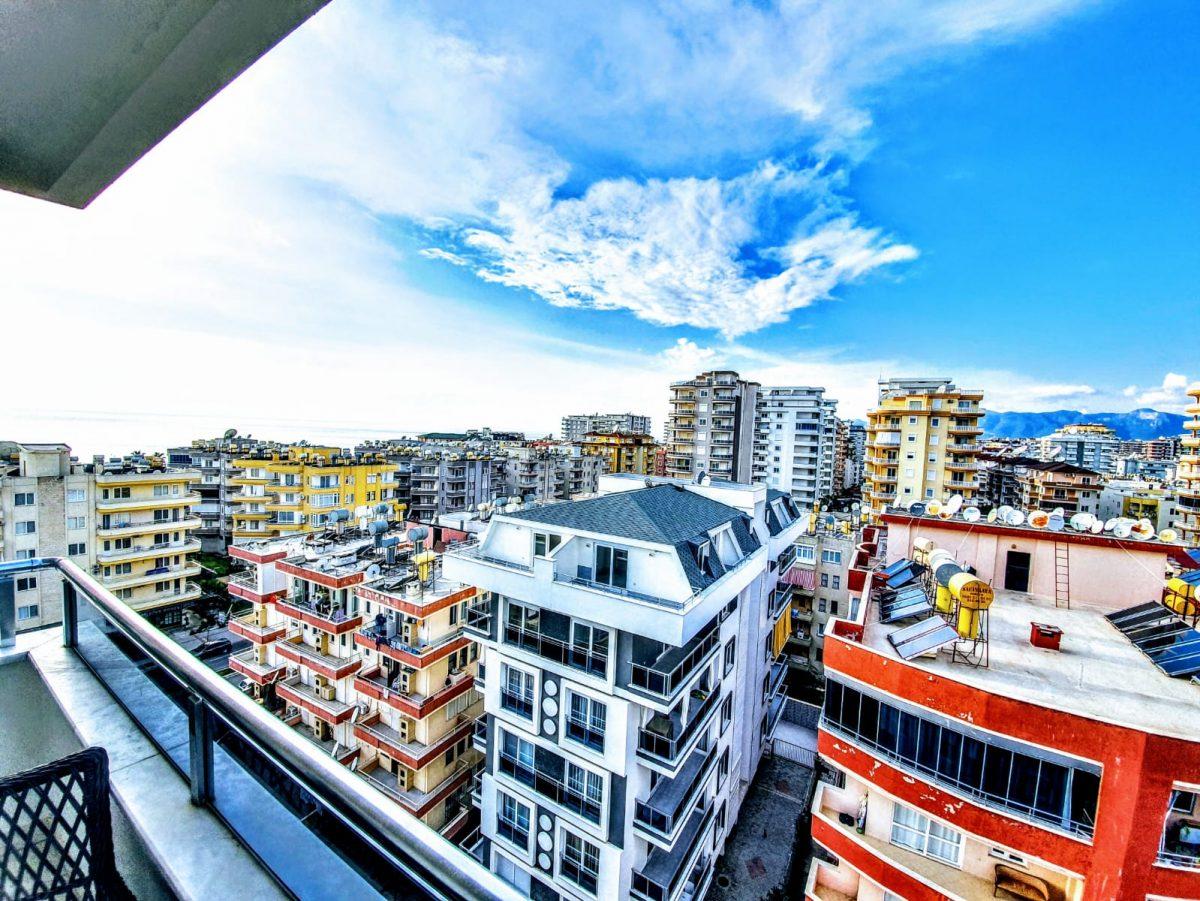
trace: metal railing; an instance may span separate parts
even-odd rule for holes
[[[638,731],[638,754],[674,767],[682,759],[682,753],[698,734],[701,728],[709,723],[718,705],[718,701],[721,696],[717,690],[711,690],[705,699],[698,704],[692,712],[692,717],[673,734],[663,734],[642,725]]]
[[[189,783],[193,803],[209,808],[282,884],[301,888],[301,881],[332,868],[346,873],[348,892],[358,885],[372,894],[464,899],[495,897],[515,901],[522,896],[467,855],[410,815],[225,680],[114,596],[80,568],[62,557],[0,563],[0,646],[15,645],[15,577],[53,568],[63,575],[63,644],[74,651]],[[130,693],[129,676],[141,679],[142,695]],[[267,804],[286,807],[288,818],[269,813]],[[305,854],[296,853],[295,837],[305,837]]]
[[[688,680],[707,659],[720,643],[720,634],[719,625],[715,625],[706,632],[699,636],[693,648],[668,670],[657,668],[660,663],[643,664],[635,663],[631,664],[630,685],[664,698],[671,698]],[[660,660],[678,649],[669,648],[660,655]]]

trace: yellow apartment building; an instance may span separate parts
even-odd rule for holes
[[[232,488],[233,514],[233,541],[237,543],[320,530],[331,523],[330,514],[337,510],[346,510],[355,521],[374,516],[379,505],[386,505],[388,520],[401,519],[405,508],[396,501],[397,473],[399,466],[374,453],[346,454],[340,448],[297,445],[286,449],[250,454],[233,461],[237,471],[229,481]]]
[[[978,464],[982,390],[959,389],[948,379],[898,379],[880,381],[877,407],[868,413],[863,490],[863,502],[872,523],[878,523],[883,510],[890,505],[905,506],[913,502],[940,501],[952,494],[961,494],[968,502],[976,496],[979,487]]]
[[[632,473],[646,475],[654,475],[655,455],[658,446],[650,435],[613,432],[588,432],[577,443],[585,454],[600,457],[605,460],[608,473]]]

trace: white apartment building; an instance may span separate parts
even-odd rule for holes
[[[605,467],[605,458],[585,453],[578,446],[529,446],[510,450],[507,457],[503,490],[498,493],[543,501],[564,500],[596,492],[599,478]]]
[[[1057,431],[1038,440],[1040,458],[1046,461],[1059,461],[1090,469],[1103,474],[1109,474],[1115,470],[1117,453],[1121,443],[1114,432],[1106,427],[1089,424],[1065,426]]]
[[[563,416],[561,425],[562,441],[566,443],[579,441],[590,432],[640,434],[651,435],[651,418],[647,416],[630,413],[620,413],[604,414],[594,413],[592,414],[574,414]]]
[[[494,515],[478,545],[449,551],[443,560],[446,575],[480,587],[482,602],[468,608],[466,628],[482,646],[480,672],[487,726],[477,740],[486,757],[478,791],[483,839],[475,851],[485,864],[534,899],[635,899],[667,901],[702,898],[764,747],[782,715],[785,663],[773,658],[773,629],[788,606],[770,604],[780,574],[777,562],[803,526],[791,498],[760,486],[711,481],[704,485],[626,475],[602,476],[599,497]]]
[[[790,494],[802,507],[810,508],[835,492],[834,477],[837,433],[836,400],[824,398],[825,388],[793,386],[761,388],[757,393],[753,470],[752,479]]]
[[[89,573],[95,563],[94,518],[95,480],[82,464],[72,463],[70,447],[64,444],[21,444],[19,448],[17,466],[0,471],[0,535],[3,539],[1,559],[6,561],[28,559],[44,556],[66,556]],[[37,629],[61,621],[62,599],[61,577],[49,570],[16,579],[14,584],[16,607],[16,629],[21,630]]]

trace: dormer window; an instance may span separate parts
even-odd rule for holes
[[[534,557],[546,557],[562,543],[562,536],[548,533],[534,533]]]
[[[622,589],[627,587],[628,563],[628,554],[626,550],[604,545],[596,545],[596,562],[595,581],[599,583]]]

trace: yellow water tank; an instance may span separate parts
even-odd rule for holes
[[[417,568],[418,576],[422,582],[428,582],[432,574],[434,565],[437,558],[437,554],[431,551],[424,551],[414,556],[413,561]]]

